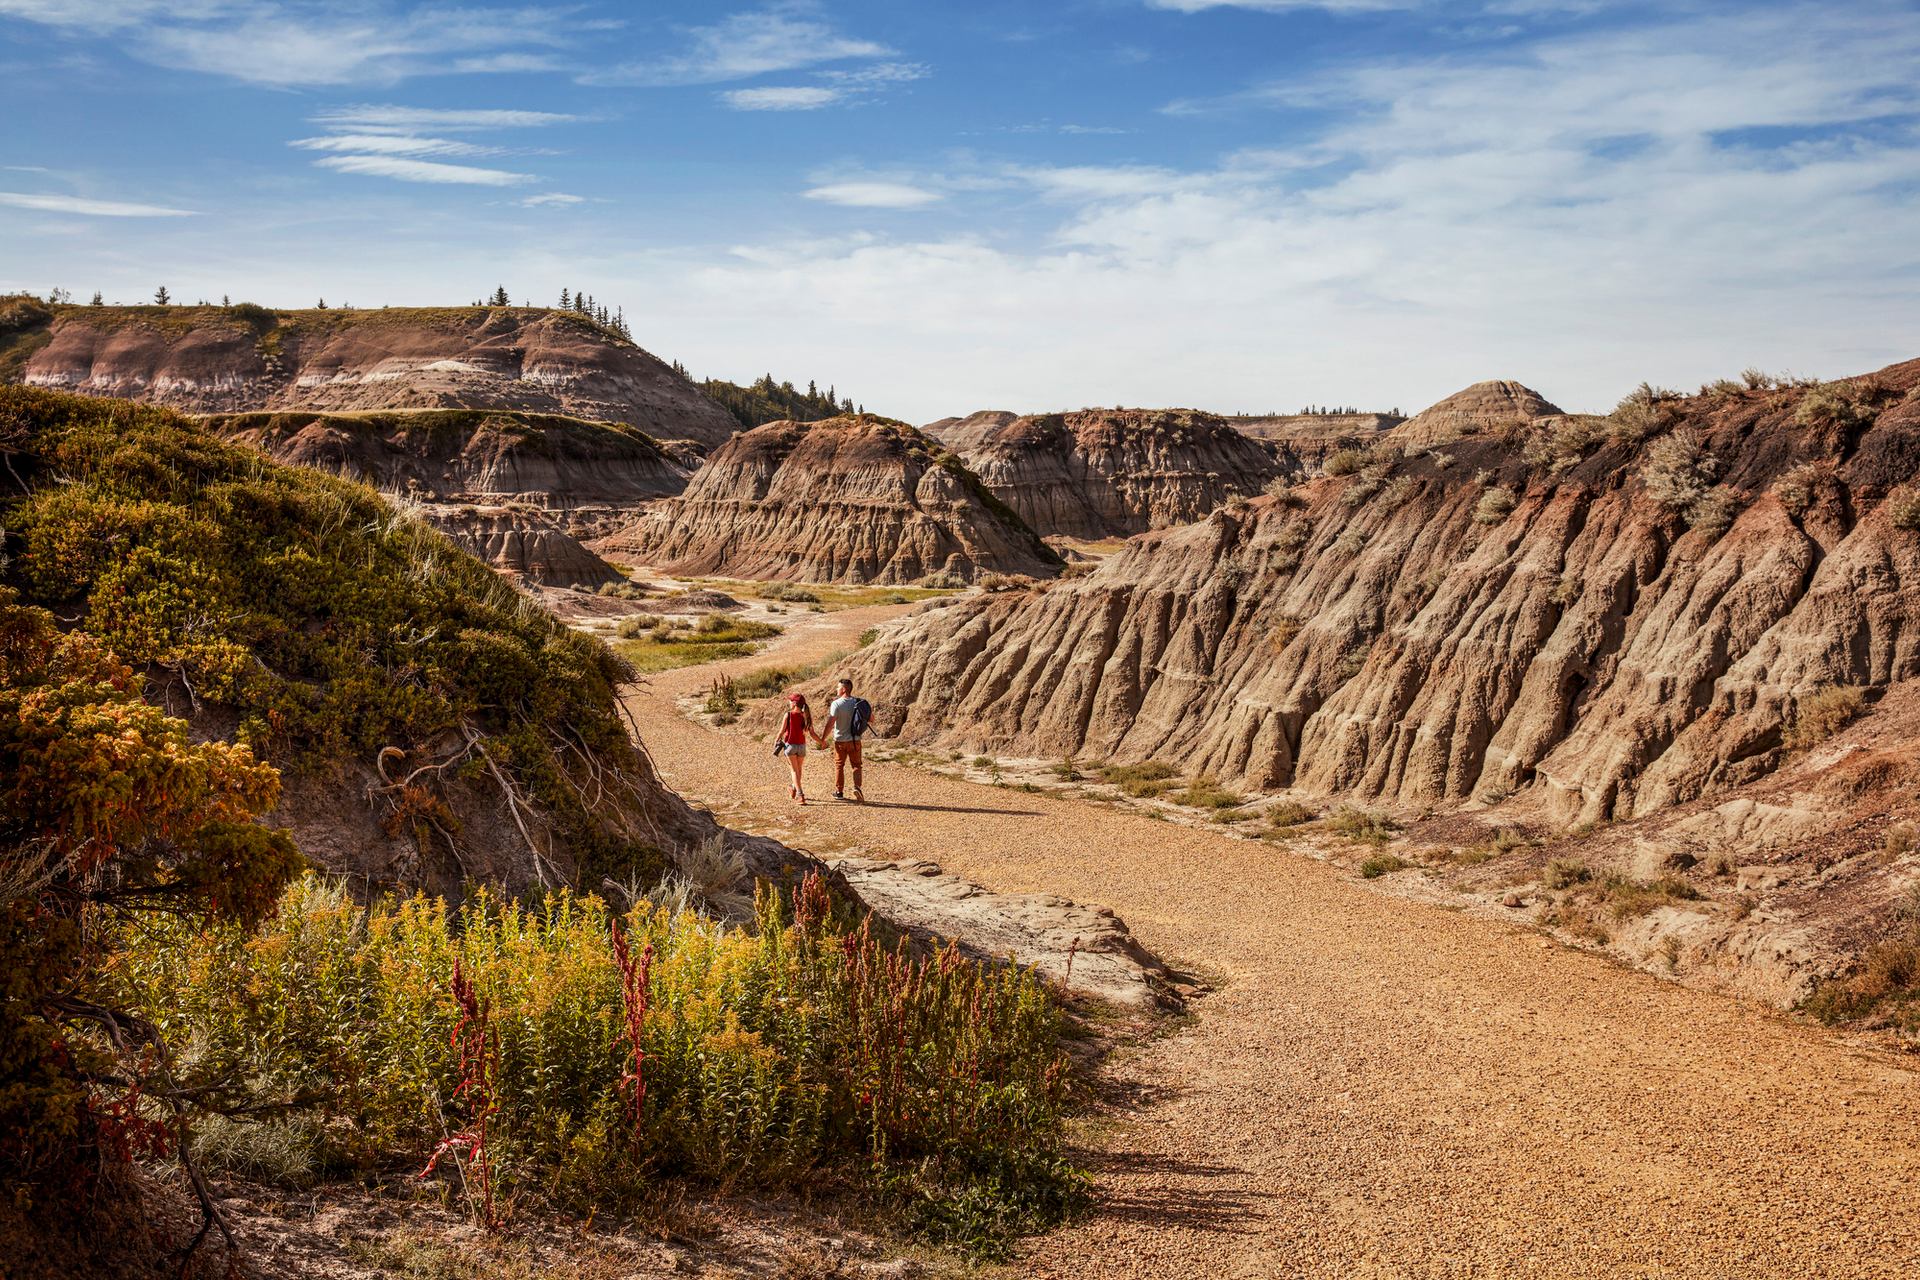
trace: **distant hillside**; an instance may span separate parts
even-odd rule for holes
[[[89,306],[0,299],[0,376],[44,388],[127,397],[197,412],[462,408],[524,410],[623,423],[663,440],[685,439],[709,448],[738,430],[738,422],[682,374],[590,316],[551,308],[496,306],[421,308],[271,310],[260,306]]]
[[[701,385],[708,395],[736,419],[741,426],[751,428],[777,421],[815,421],[857,411],[853,399],[836,400],[833,386],[822,393],[811,380],[805,391],[800,391],[789,381],[776,383],[769,373],[746,387],[720,379],[707,379]]]

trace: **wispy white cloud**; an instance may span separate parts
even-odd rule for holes
[[[841,101],[845,95],[841,89],[824,86],[768,86],[725,91],[720,96],[727,105],[737,110],[758,111],[786,111],[819,109]]]
[[[134,218],[168,218],[192,216],[195,211],[149,204],[95,200],[57,194],[0,192],[0,205],[39,211],[97,217]]]
[[[309,118],[311,122],[328,128],[388,131],[410,131],[423,128],[447,131],[482,131],[553,126],[580,121],[581,117],[571,114],[512,109],[454,109],[424,108],[387,104],[359,104],[328,109]]]
[[[627,63],[581,76],[586,83],[659,86],[713,84],[811,67],[833,62],[886,57],[894,51],[877,42],[842,35],[826,23],[788,8],[771,8],[731,15],[712,25],[686,30],[684,48],[661,57]]]
[[[576,194],[561,192],[549,192],[529,196],[518,202],[525,207],[566,207],[585,203],[586,198]]]
[[[392,83],[413,76],[454,72],[521,71],[554,65],[542,51],[569,46],[579,25],[569,9],[434,7],[368,0],[348,5],[309,0],[0,0],[0,13],[65,31],[114,38],[131,56],[159,65],[276,87]]]
[[[885,209],[911,209],[923,207],[940,201],[943,197],[940,192],[904,183],[880,181],[845,181],[814,186],[803,193],[807,199],[849,207]]]
[[[299,149],[326,152],[425,157],[432,156],[469,158],[500,154],[501,149],[457,140],[399,134],[367,133],[345,133],[292,140],[288,145]]]
[[[383,177],[415,183],[496,186],[521,185],[535,180],[533,175],[483,167],[460,165],[383,155],[333,155],[314,162],[320,167],[353,174]]]

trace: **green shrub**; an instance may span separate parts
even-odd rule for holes
[[[1404,869],[1410,865],[1406,860],[1391,854],[1380,853],[1369,856],[1361,864],[1359,870],[1362,877],[1369,879],[1375,878]]]
[[[1166,797],[1170,802],[1190,807],[1218,810],[1235,809],[1245,802],[1245,796],[1222,788],[1214,778],[1202,776],[1191,780],[1186,789],[1171,794]]]
[[[1266,816],[1271,826],[1281,828],[1296,826],[1313,820],[1315,816],[1313,810],[1304,804],[1289,799],[1280,801],[1266,810]]]
[[[764,599],[790,603],[819,603],[821,598],[817,591],[797,584],[784,582],[774,582],[761,585],[755,593]]]
[[[465,1124],[453,974],[472,983],[493,1058],[488,1151],[443,1159],[443,1176],[457,1180],[484,1158],[504,1200],[536,1194],[569,1209],[615,1208],[662,1174],[753,1186],[799,1185],[823,1164],[868,1174],[926,1216],[927,1230],[998,1254],[1012,1229],[1053,1219],[1080,1199],[1085,1182],[1061,1154],[1060,1129],[1071,1085],[1057,1013],[1040,980],[1027,971],[966,960],[953,947],[925,957],[834,923],[834,904],[816,877],[788,900],[763,890],[753,932],[642,902],[621,919],[629,969],[610,945],[616,921],[599,899],[557,894],[535,908],[501,902],[480,890],[456,911],[423,898],[358,907],[339,888],[311,878],[296,886],[259,930],[162,925],[116,956],[109,979],[176,1043],[196,1046],[187,1087],[219,1087],[231,1099],[315,1120],[313,1160],[346,1168],[423,1167],[444,1136]],[[640,1064],[626,1028],[638,1021]]]
[[[1796,466],[1785,473],[1775,482],[1772,492],[1790,514],[1798,518],[1810,508],[1828,473],[1818,463],[1808,462]]]
[[[1839,431],[1852,431],[1871,425],[1877,416],[1879,406],[1894,397],[1888,389],[1870,379],[1853,379],[1844,381],[1819,383],[1809,388],[1801,398],[1795,413],[1795,422],[1800,425]]]
[[[1682,397],[1677,392],[1643,383],[1620,402],[1608,417],[1608,432],[1614,439],[1627,443],[1638,443],[1670,427],[1677,418]]]

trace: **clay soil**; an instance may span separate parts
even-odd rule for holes
[[[842,651],[895,608],[807,616],[765,653],[730,664],[665,673],[632,690],[626,701],[666,782],[731,824],[825,854],[929,859],[995,890],[1052,892],[1115,909],[1150,949],[1215,986],[1188,1021],[1115,1054],[1104,1069],[1107,1101],[1084,1133],[1102,1197],[1090,1218],[1029,1244],[1019,1274],[1067,1277],[1445,1276],[1888,1277],[1919,1274],[1920,1078],[1912,1061],[1761,1009],[1633,971],[1518,928],[1370,890],[1335,865],[1117,807],[946,778],[899,764],[869,764],[866,804],[790,805],[777,763],[735,732],[694,723],[675,704],[715,678]],[[808,781],[818,796],[830,791],[816,759]]]

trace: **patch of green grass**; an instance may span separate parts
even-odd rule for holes
[[[1210,820],[1215,823],[1224,824],[1236,824],[1247,821],[1256,816],[1255,812],[1244,809],[1233,808],[1219,810],[1212,814]]]
[[[1270,825],[1276,829],[1294,827],[1314,820],[1316,816],[1311,808],[1299,802],[1290,799],[1280,801],[1266,810],[1266,816]]]
[[[1102,781],[1118,787],[1126,794],[1138,798],[1148,798],[1161,795],[1179,785],[1178,771],[1164,762],[1151,760],[1128,765],[1105,765],[1100,767],[1099,776]]]
[[[906,586],[862,586],[814,583],[745,583],[719,579],[704,580],[715,588],[781,602],[816,605],[829,612],[851,608],[912,603],[954,595],[955,589]]]
[[[1171,794],[1166,797],[1170,802],[1190,807],[1218,810],[1228,810],[1237,808],[1245,803],[1245,796],[1222,788],[1215,779],[1205,775],[1192,779],[1185,789]]]
[[[1597,898],[1607,904],[1615,918],[1624,919],[1646,914],[1658,908],[1679,902],[1699,900],[1702,895],[1692,884],[1677,876],[1662,876],[1650,881],[1642,881],[1621,875],[1609,873],[1600,877],[1594,891]]]
[[[750,643],[661,642],[649,641],[620,641],[613,648],[639,674],[652,674],[688,666],[749,656],[756,648]]]

